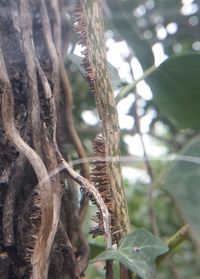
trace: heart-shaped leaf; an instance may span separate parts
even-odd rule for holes
[[[151,76],[148,80],[150,86],[153,94],[153,99],[160,113],[166,117],[172,124],[179,128],[189,128],[200,129],[200,65],[200,54],[188,54],[186,55],[175,56],[167,60],[161,64],[158,68]]]
[[[96,257],[90,262],[109,260],[115,260],[121,263],[133,272],[134,272],[142,278],[145,279],[150,279],[155,278],[155,270],[156,272],[155,264],[155,260],[158,256],[163,254],[168,251],[168,247],[164,244],[162,240],[152,234],[144,229],[139,229],[132,233],[121,239],[118,249],[109,249],[103,252]]]
[[[189,226],[191,230],[193,236],[200,244],[200,180],[200,137],[198,136],[193,139],[182,151],[177,158],[177,160],[170,164],[169,168],[164,176],[163,182],[164,186],[163,187],[172,197],[181,215],[184,220]]]

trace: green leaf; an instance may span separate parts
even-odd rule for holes
[[[179,128],[190,128],[199,129],[200,127],[200,58],[200,54],[189,54],[185,55],[175,56],[169,59],[162,63],[154,73],[149,80],[149,83],[151,87],[155,103],[160,113],[168,119],[174,125]]]
[[[121,239],[118,249],[109,249],[100,254],[94,259],[90,262],[109,260],[114,260],[118,261],[124,265],[133,272],[134,272],[142,278],[147,279],[155,278],[155,260],[158,256],[163,254],[167,252],[168,250],[167,246],[162,242],[162,240],[152,234],[144,229],[139,229],[132,233]]]
[[[170,194],[174,201],[181,215],[184,220],[189,226],[191,230],[193,236],[200,244],[200,180],[200,138],[199,136],[192,139],[179,155],[177,160],[172,163],[166,173],[164,177],[163,184],[163,188]]]

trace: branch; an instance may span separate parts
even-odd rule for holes
[[[128,95],[131,91],[135,90],[136,87],[138,83],[144,80],[154,72],[156,71],[157,67],[154,65],[152,66],[144,72],[144,73],[140,78],[136,80],[131,84],[129,84],[123,88],[121,90],[117,96],[116,97],[116,103],[120,103],[118,102],[120,101]]]
[[[166,243],[169,249],[168,252],[163,255],[162,255],[157,258],[156,264],[159,265],[160,262],[162,261],[184,241],[187,239],[190,233],[189,226],[186,224],[176,233],[171,237],[169,239]]]
[[[82,159],[86,158],[86,155],[85,150],[77,132],[74,125],[72,110],[73,106],[73,95],[72,90],[69,79],[67,74],[62,60],[60,58],[59,68],[60,74],[60,78],[62,83],[65,99],[65,113],[66,119],[65,117],[67,129],[69,133],[70,138],[75,147],[77,153],[80,159]],[[81,201],[81,206],[79,212],[79,218],[81,223],[83,222],[86,212],[88,204],[88,199],[84,194],[83,197]],[[89,179],[90,178],[89,171],[89,167],[88,163],[85,161],[81,163],[81,166],[82,174],[85,178]]]
[[[119,233],[117,235],[117,239],[119,239],[130,231],[130,223],[123,185],[120,161],[119,162],[120,154],[120,132],[116,104],[109,76],[104,41],[104,30],[103,15],[102,2],[97,0],[93,1],[84,0],[80,0],[76,7],[74,14],[75,16],[75,21],[74,28],[80,36],[80,42],[85,48],[83,52],[84,56],[83,63],[89,83],[91,91],[95,97],[96,105],[102,124],[102,134],[105,139],[105,158],[111,157],[115,160],[106,163],[106,171],[108,183],[107,184],[107,190],[112,198],[111,202],[112,204],[112,214],[114,218],[115,228]],[[109,266],[110,275],[112,273],[110,268],[111,262],[106,264]],[[127,273],[123,267],[120,269],[123,270],[127,275]]]
[[[64,159],[61,154],[59,150],[57,148],[57,155],[59,158],[62,167],[66,170],[68,175],[81,186],[88,195],[90,195],[93,200],[95,200],[96,204],[98,205],[100,210],[102,214],[104,231],[104,235],[107,248],[111,248],[112,246],[112,242],[110,230],[110,214],[101,196],[98,191],[93,184],[90,183],[89,180],[78,174]]]
[[[146,148],[144,142],[143,135],[141,131],[140,124],[140,117],[138,113],[138,99],[139,97],[136,91],[135,94],[135,108],[134,106],[135,114],[135,123],[136,131],[139,135],[143,151],[144,163],[146,167],[147,172],[150,178],[150,184],[148,194],[148,201],[149,215],[152,227],[153,233],[158,236],[159,234],[159,232],[156,217],[155,212],[153,206],[153,179],[154,181],[153,171],[149,162],[148,156],[146,150]],[[146,71],[146,73],[142,77],[147,76],[153,72],[156,68],[157,67],[153,66],[151,68]],[[133,88],[136,88],[137,83],[141,81],[143,79],[139,78],[135,83],[131,85],[133,90]],[[129,60],[132,76],[134,79],[134,74],[131,66],[131,62]]]
[[[74,28],[76,32],[80,34],[80,42],[85,48],[83,52],[84,58],[82,63],[86,71],[86,75],[88,79],[91,90],[95,97],[97,110],[98,110],[100,118],[102,122],[102,134],[105,139],[105,157],[113,157],[113,161],[108,162],[106,167],[109,181],[109,190],[113,199],[112,199],[115,222],[116,229],[122,233],[119,233],[119,239],[123,234],[127,234],[130,230],[130,223],[124,191],[120,164],[119,160],[120,154],[120,150],[119,137],[120,131],[119,127],[117,109],[108,71],[104,41],[104,32],[103,15],[101,1],[96,0],[91,2],[87,0],[81,0],[77,5],[74,14],[75,19]],[[91,27],[91,22],[93,23]]]

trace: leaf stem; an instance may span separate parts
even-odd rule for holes
[[[111,260],[107,260],[106,263],[106,279],[114,279],[113,268],[113,261]]]
[[[184,241],[188,238],[189,234],[189,226],[186,224],[177,232],[171,237],[168,239],[167,243],[166,243],[169,249],[166,253],[158,257],[156,261],[156,264],[159,265],[161,261],[165,259],[168,255]]]
[[[136,80],[132,83],[127,85],[128,86],[123,87],[119,93],[116,98],[116,103],[119,103],[119,101],[126,97],[131,91],[135,89],[136,86],[139,82],[144,80],[154,72],[157,68],[155,65],[153,65],[149,68],[148,68],[140,78]]]

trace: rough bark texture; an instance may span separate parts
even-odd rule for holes
[[[59,168],[60,161],[56,135],[61,133],[56,126],[56,119],[60,117],[58,113],[64,114],[64,106],[60,104],[61,95],[64,90],[61,73],[62,51],[66,44],[67,27],[63,32],[63,26],[61,13],[68,1],[46,0],[24,0],[8,1],[0,0],[0,105],[1,109],[0,114],[0,223],[0,278],[6,279],[29,278],[38,279],[49,278],[56,279],[79,278],[87,264],[88,254],[88,248],[80,228],[78,212],[78,205],[75,182],[69,178],[62,172],[51,175],[48,174]],[[69,140],[70,136],[66,135],[65,141]],[[78,248],[75,246],[79,242]]]
[[[106,58],[106,52],[104,42],[104,29],[102,0],[80,0],[77,5],[75,13],[75,29],[79,35],[80,39],[80,42],[84,48],[82,53],[84,56],[82,64],[84,66],[91,90],[94,94],[96,102],[96,106],[102,123],[101,131],[103,136],[105,139],[105,157],[107,160],[106,165],[108,180],[108,185],[109,191],[112,197],[112,214],[114,215],[115,223],[115,228],[118,233],[118,239],[127,234],[130,230],[130,225],[122,178],[121,167],[119,159],[120,157],[120,129],[119,127],[117,110],[113,91],[110,80]]]
[[[81,174],[77,173],[67,162],[67,156],[66,143],[71,141],[79,158],[85,158],[85,152],[73,123],[72,111],[73,103],[72,92],[69,80],[63,64],[63,53],[69,41],[66,22],[61,19],[66,8],[72,0],[0,0],[0,175],[0,278],[11,279],[23,278],[40,279],[57,279],[80,278],[88,263],[88,245],[81,230],[81,225],[87,208],[88,198],[84,196],[79,206],[77,195],[77,183],[84,192],[98,207],[102,216],[103,232],[108,248],[112,245],[110,229],[110,212],[98,190],[89,180],[89,169],[87,163],[81,163]],[[113,211],[118,239],[129,231],[129,222],[124,194],[119,158],[119,129],[115,102],[107,71],[103,41],[102,8],[99,1],[89,1],[90,7],[85,4],[86,9],[79,8],[78,15],[81,9],[81,18],[86,17],[81,27],[89,42],[88,49],[96,60],[92,62],[92,57],[86,56],[85,61],[91,64],[88,72],[90,83],[95,83],[91,88],[95,94],[97,106],[102,123],[102,132],[105,139],[105,156],[113,159],[105,165],[108,175],[110,195],[113,201]],[[65,119],[66,127],[59,129],[59,119]],[[65,158],[60,154],[65,154]]]

